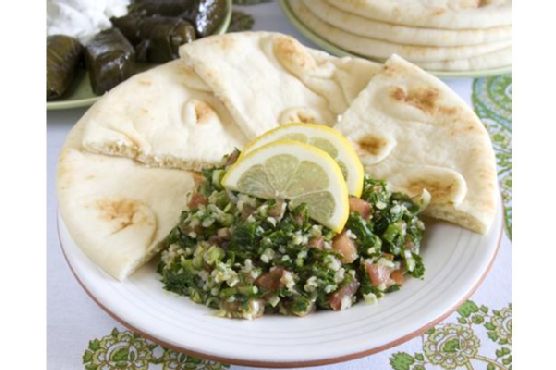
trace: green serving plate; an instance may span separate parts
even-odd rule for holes
[[[289,4],[289,0],[279,0],[280,6],[282,10],[288,19],[301,34],[309,40],[323,49],[333,54],[341,57],[346,56],[358,57],[381,63],[385,61],[384,59],[375,59],[345,50],[323,38],[307,27],[303,22],[299,20],[293,12]],[[468,71],[446,71],[426,70],[430,73],[440,77],[478,77],[511,73],[512,65],[505,66],[491,69]]]
[[[63,98],[47,102],[47,110],[60,110],[84,107],[87,107],[91,105],[101,97],[96,95],[92,90],[89,80],[88,74],[85,70],[80,69],[69,92]],[[214,34],[223,34],[227,31],[230,24],[232,8],[232,0],[226,0],[226,16],[221,24]],[[137,72],[141,72],[156,66],[159,64],[148,64],[144,63],[137,66]]]

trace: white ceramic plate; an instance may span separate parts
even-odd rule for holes
[[[116,281],[91,262],[73,241],[60,216],[59,219],[59,234],[63,251],[75,276],[90,296],[113,317],[131,330],[165,346],[200,357],[217,360],[227,363],[266,367],[295,367],[327,364],[365,356],[402,343],[423,332],[446,317],[476,289],[488,271],[498,248],[502,227],[502,219],[500,211],[487,236],[482,236],[448,223],[427,223],[427,231],[422,252],[427,271],[424,280],[409,279],[399,291],[390,294],[374,305],[358,304],[343,312],[320,311],[303,318],[279,316],[265,316],[254,321],[233,320],[215,317],[208,308],[164,290],[155,269],[156,260],[144,267],[124,282]]]

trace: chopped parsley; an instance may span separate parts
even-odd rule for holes
[[[338,235],[326,227],[311,220],[304,205],[294,207],[286,200],[262,200],[225,189],[219,183],[228,164],[203,171],[204,180],[190,197],[188,208],[182,212],[180,220],[165,240],[158,268],[166,289],[217,310],[219,315],[227,317],[252,319],[268,313],[303,316],[315,310],[338,310],[348,308],[357,301],[374,302],[385,294],[399,289],[405,275],[422,278],[425,270],[419,250],[425,224],[417,217],[421,207],[405,195],[391,192],[385,182],[366,178],[362,198],[369,214],[352,211],[342,234]],[[346,256],[346,246],[352,249]]]

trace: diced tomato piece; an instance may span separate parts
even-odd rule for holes
[[[345,231],[338,235],[333,239],[332,247],[341,254],[343,263],[350,263],[354,261],[357,257],[357,250],[354,241],[347,235]]]
[[[313,248],[322,249],[324,246],[324,238],[321,236],[317,237],[313,237],[309,240],[308,245],[309,248]]]
[[[390,275],[391,280],[396,284],[398,285],[402,285],[404,282],[404,276],[402,271],[400,270],[394,270]]]
[[[362,199],[354,197],[350,197],[349,199],[349,203],[350,209],[352,212],[358,212],[362,217],[365,220],[369,218],[371,214],[372,208],[371,204]]]
[[[281,284],[280,280],[285,270],[280,267],[276,267],[267,273],[262,274],[256,279],[255,283],[258,287],[271,292],[277,291],[280,288]]]
[[[196,192],[194,193],[193,193],[188,203],[189,210],[190,209],[195,209],[199,207],[200,205],[204,205],[208,204],[208,200],[209,199],[200,193]]]
[[[356,280],[352,280],[349,284],[342,286],[339,290],[329,296],[329,304],[332,310],[341,310],[341,304],[344,297],[348,297],[351,299],[359,287],[360,283]]]
[[[391,268],[375,263],[369,263],[367,260],[365,263],[365,268],[373,286],[378,286],[384,283],[387,287],[393,284],[393,282],[390,277],[392,270]]]
[[[277,199],[275,204],[271,207],[268,210],[268,216],[272,217],[278,220],[278,221],[282,219],[285,209],[283,206],[284,202],[283,200]]]

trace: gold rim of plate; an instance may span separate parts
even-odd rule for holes
[[[348,56],[361,58],[376,62],[383,63],[385,59],[372,58],[348,51],[347,51],[323,38],[307,27],[299,20],[290,7],[289,0],[279,0],[280,7],[292,25],[306,38],[324,50],[340,57]],[[470,71],[440,71],[423,69],[430,73],[439,77],[479,77],[511,73],[512,69],[511,65],[496,68]]]
[[[63,99],[51,101],[47,101],[47,110],[51,111],[87,107],[91,105],[98,100],[102,96],[97,96],[92,90],[88,78],[87,72],[81,69],[78,73],[74,81],[74,85],[70,89],[71,93]],[[214,34],[216,35],[223,34],[228,30],[231,20],[232,4],[232,0],[226,0],[226,16]],[[154,63],[143,63],[138,66],[139,72],[141,72],[159,65]]]

